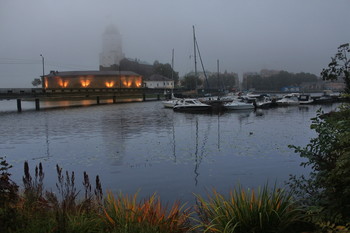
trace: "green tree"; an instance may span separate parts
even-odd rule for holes
[[[294,191],[310,206],[317,206],[320,212],[320,216],[324,216],[328,220],[340,223],[345,223],[350,221],[350,132],[350,105],[343,105],[340,111],[325,114],[320,110],[315,118],[312,119],[311,127],[318,134],[316,138],[311,139],[309,144],[303,148],[295,146],[291,146],[301,157],[306,158],[306,162],[302,163],[302,166],[308,166],[312,168],[309,177],[300,177],[292,176],[289,184]]]
[[[243,80],[243,86],[247,89],[254,88],[258,90],[268,90],[266,91],[273,90],[277,91],[281,90],[281,88],[289,86],[298,86],[303,82],[314,82],[318,79],[316,75],[308,73],[295,73],[297,74],[286,72],[287,71],[282,71],[277,74],[272,75],[267,77],[263,77],[257,74],[251,75],[247,77]]]
[[[236,80],[238,80],[238,78],[237,74],[224,72],[225,73],[220,73],[219,76],[217,74],[213,74],[208,77],[208,81],[209,85],[210,88],[219,89],[231,90],[235,87],[236,83]]]
[[[328,64],[328,68],[322,70],[321,75],[324,80],[336,80],[339,78],[343,78],[346,84],[345,93],[350,94],[350,63],[349,54],[350,52],[349,43],[345,43],[347,44],[343,44],[338,47],[338,51],[335,55],[335,56],[331,58],[331,62]]]
[[[188,75],[184,77],[181,81],[181,86],[182,86],[187,89],[193,90],[197,87],[201,85],[202,85],[202,81],[197,77],[193,75]]]
[[[179,79],[179,77],[178,72],[176,72],[172,69],[171,65],[167,63],[168,64],[164,64],[157,62],[159,61],[155,61],[153,65],[153,73],[155,74],[159,74],[168,78],[174,80],[174,83],[177,83]]]
[[[38,78],[36,78],[31,82],[34,87],[36,87],[42,84],[42,81]]]

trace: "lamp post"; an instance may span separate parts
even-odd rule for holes
[[[43,75],[43,79],[45,74],[44,67],[44,57],[41,53],[40,55],[42,58],[42,63]]]

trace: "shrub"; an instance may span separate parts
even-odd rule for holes
[[[120,193],[117,198],[110,192],[109,192],[105,200],[104,209],[104,218],[106,223],[112,232],[135,233],[133,232],[144,233],[177,233],[186,232],[190,229],[189,220],[190,212],[177,202],[169,209],[161,204],[160,198],[154,194],[150,198],[145,199],[141,202],[137,202],[137,194],[131,196]]]
[[[338,112],[334,112],[327,114],[319,110],[316,117],[312,119],[311,127],[318,134],[316,138],[311,139],[309,144],[303,148],[295,146],[289,146],[302,156],[308,160],[301,165],[304,166],[310,166],[312,170],[308,177],[300,177],[292,176],[289,183],[291,187],[306,205],[311,206],[317,210],[317,221],[324,219],[332,221],[336,223],[343,224],[350,221],[350,128],[350,109],[349,105],[343,105]]]
[[[237,189],[231,191],[228,198],[225,197],[214,190],[213,193],[208,195],[207,201],[202,197],[197,195],[198,204],[196,210],[199,217],[198,224],[192,229],[200,229],[204,232],[234,232],[243,233],[252,232],[256,233],[261,232],[298,232],[296,224],[300,223],[304,215],[302,211],[293,202],[291,194],[283,190],[274,188],[271,192],[266,184],[262,189],[260,187],[257,193],[253,190],[243,190],[240,185]]]
[[[0,157],[0,224],[0,232],[5,232],[15,228],[16,224],[15,224],[18,217],[18,213],[16,210],[15,206],[17,202],[19,197],[18,192],[18,186],[11,180],[9,170],[12,166],[8,164],[5,158]]]

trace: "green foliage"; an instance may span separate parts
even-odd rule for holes
[[[228,199],[214,190],[212,195],[208,195],[208,201],[204,200],[201,196],[197,195],[197,212],[200,219],[198,224],[194,229],[200,229],[204,232],[244,233],[249,232],[259,233],[268,232],[298,232],[297,225],[304,226],[303,224],[300,224],[303,217],[303,212],[293,202],[291,194],[283,190],[274,188],[271,192],[266,185],[256,193],[252,190],[245,191],[240,187],[231,192]]]
[[[179,76],[178,72],[174,71],[169,63],[163,64],[157,61],[155,61],[153,65],[146,64],[140,63],[137,59],[133,61],[125,58],[120,61],[120,67],[119,65],[120,70],[128,71],[132,71],[137,73],[141,75],[145,78],[149,77],[153,74],[159,74],[164,76],[170,79],[173,78],[175,84],[179,80]]]
[[[318,216],[322,216],[326,219],[338,223],[348,222],[350,219],[350,131],[350,109],[349,105],[343,105],[339,112],[333,112],[326,114],[319,110],[316,117],[312,119],[311,128],[315,130],[318,135],[316,138],[311,139],[309,144],[303,148],[295,146],[290,146],[302,157],[308,159],[301,165],[311,167],[311,174],[307,177],[300,177],[292,176],[289,183],[291,187],[308,206],[316,206],[320,210]]]
[[[346,93],[350,94],[350,61],[349,56],[350,50],[349,43],[345,43],[347,44],[343,44],[338,47],[338,51],[335,55],[335,56],[331,58],[331,62],[329,63],[328,68],[322,70],[321,75],[324,80],[336,80],[340,78],[344,79],[346,85],[345,92]]]
[[[182,86],[187,89],[191,90],[195,90],[198,87],[202,85],[202,80],[197,77],[196,77],[193,75],[187,75],[189,76],[185,76],[181,81],[181,86]]]
[[[223,72],[225,73],[220,73],[218,78],[218,75],[210,75],[208,78],[209,87],[212,89],[219,89],[232,90],[236,85],[238,81],[238,77],[236,73],[231,73]]]
[[[18,214],[15,206],[18,201],[19,196],[18,195],[18,186],[10,179],[11,173],[10,175],[9,170],[12,166],[8,164],[5,158],[0,157],[0,232],[5,232],[15,228],[17,219],[18,219]]]
[[[10,204],[12,204],[16,202],[18,198],[18,193],[17,195],[18,190],[18,186],[10,179],[11,173],[10,175],[9,170],[12,166],[8,164],[4,157],[0,157],[0,204],[0,208],[3,208]]]
[[[167,63],[168,64],[164,64],[157,62],[159,61],[155,61],[153,65],[153,72],[154,74],[158,74],[174,80],[174,84],[175,82],[176,84],[179,79],[179,77],[178,72],[176,72],[172,69],[171,65]]]
[[[36,78],[30,83],[35,87],[36,87],[42,84],[42,83],[41,79],[37,78]]]
[[[281,90],[281,88],[288,86],[297,86],[301,84],[303,82],[313,82],[317,81],[317,76],[309,73],[297,73],[295,74],[284,71],[281,71],[280,73],[266,77],[262,77],[259,75],[252,75],[243,80],[243,84],[242,84],[244,88],[249,89],[254,88],[258,90],[273,90],[277,91]]]

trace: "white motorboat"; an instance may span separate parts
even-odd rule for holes
[[[298,97],[299,103],[302,104],[312,104],[314,101],[309,94],[300,94]]]
[[[256,107],[252,104],[254,103],[248,103],[236,101],[231,101],[233,102],[229,102],[224,104],[224,108],[228,109],[229,110],[240,110],[249,109],[253,109]]]
[[[173,108],[178,100],[182,99],[180,98],[175,97],[173,93],[172,92],[171,99],[167,99],[169,100],[162,101],[163,106],[166,108]]]
[[[286,95],[281,99],[276,101],[277,105],[280,106],[288,106],[299,105],[300,103],[297,96],[296,95],[288,94],[290,95]]]
[[[192,99],[184,98],[186,99],[177,100],[177,101],[173,108],[174,111],[207,111],[211,110],[212,106],[204,103],[203,103],[196,99]]]
[[[173,108],[179,99],[172,99],[168,100],[162,101],[163,106],[166,108]]]
[[[256,99],[255,104],[257,108],[267,108],[271,107],[272,103],[272,102],[271,98],[265,95],[263,96],[262,96]]]

